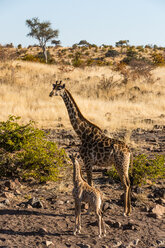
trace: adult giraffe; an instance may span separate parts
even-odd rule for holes
[[[87,175],[87,180],[90,186],[92,183],[92,168],[94,165],[104,167],[108,167],[113,164],[114,164],[119,176],[124,189],[124,214],[129,215],[131,211],[131,196],[130,183],[128,173],[130,158],[131,153],[128,147],[124,142],[114,139],[107,137],[100,128],[89,121],[83,116],[70,92],[65,88],[65,84],[62,84],[61,80],[59,84],[57,80],[53,87],[53,88],[49,95],[50,97],[55,96],[61,96],[63,99],[67,109],[69,115],[70,121],[75,131],[79,137],[81,141],[80,152],[81,157],[84,163]]]

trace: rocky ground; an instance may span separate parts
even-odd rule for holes
[[[91,247],[106,248],[129,248],[138,248],[165,247],[165,222],[163,216],[165,212],[165,193],[164,180],[159,180],[155,185],[149,184],[142,187],[134,187],[132,190],[132,203],[133,209],[130,217],[123,217],[123,204],[122,197],[123,191],[119,183],[115,183],[107,177],[104,170],[94,169],[94,184],[103,191],[106,197],[105,205],[104,220],[106,224],[107,233],[106,237],[98,238],[98,228],[95,213],[87,214],[86,206],[82,206],[82,234],[75,236],[73,235],[74,223],[74,202],[72,196],[72,171],[70,167],[67,171],[67,176],[59,181],[54,183],[50,182],[46,184],[36,184],[33,180],[28,182],[20,182],[17,180],[7,180],[5,179],[0,181],[0,247],[8,248],[19,247],[17,248],[28,247],[54,247],[58,248],[63,247],[77,247],[86,248]],[[129,139],[137,145],[136,150],[150,154],[156,153],[163,154],[165,150],[165,127],[156,126],[151,130],[147,131],[139,129],[133,131]],[[68,153],[78,152],[79,142],[75,135],[72,131],[66,131],[60,128],[50,132],[49,139],[56,140],[65,148]],[[122,138],[125,134],[125,129],[114,134],[115,137]]]

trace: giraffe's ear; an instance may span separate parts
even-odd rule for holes
[[[64,85],[63,83],[62,88],[65,88],[65,84]]]

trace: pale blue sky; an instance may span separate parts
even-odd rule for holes
[[[36,40],[26,36],[29,31],[28,27],[25,24],[26,19],[30,19],[37,16],[42,21],[49,20],[52,24],[52,29],[59,29],[59,36],[62,46],[71,46],[81,40],[86,40],[91,43],[99,45],[106,44],[111,45],[115,45],[115,42],[123,39],[129,40],[131,45],[137,45],[156,44],[159,46],[165,46],[165,0],[0,0],[0,44],[13,43],[16,47],[19,43],[25,46],[32,44],[38,44]]]

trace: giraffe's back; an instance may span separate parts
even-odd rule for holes
[[[90,140],[89,138],[86,142],[83,142],[81,147],[80,149],[80,153],[82,158],[87,161],[87,160],[94,165],[99,166],[108,167],[115,163],[115,155],[120,156],[128,156],[130,155],[130,151],[127,145],[123,142],[118,140],[112,139],[104,135],[101,135],[94,138]]]

